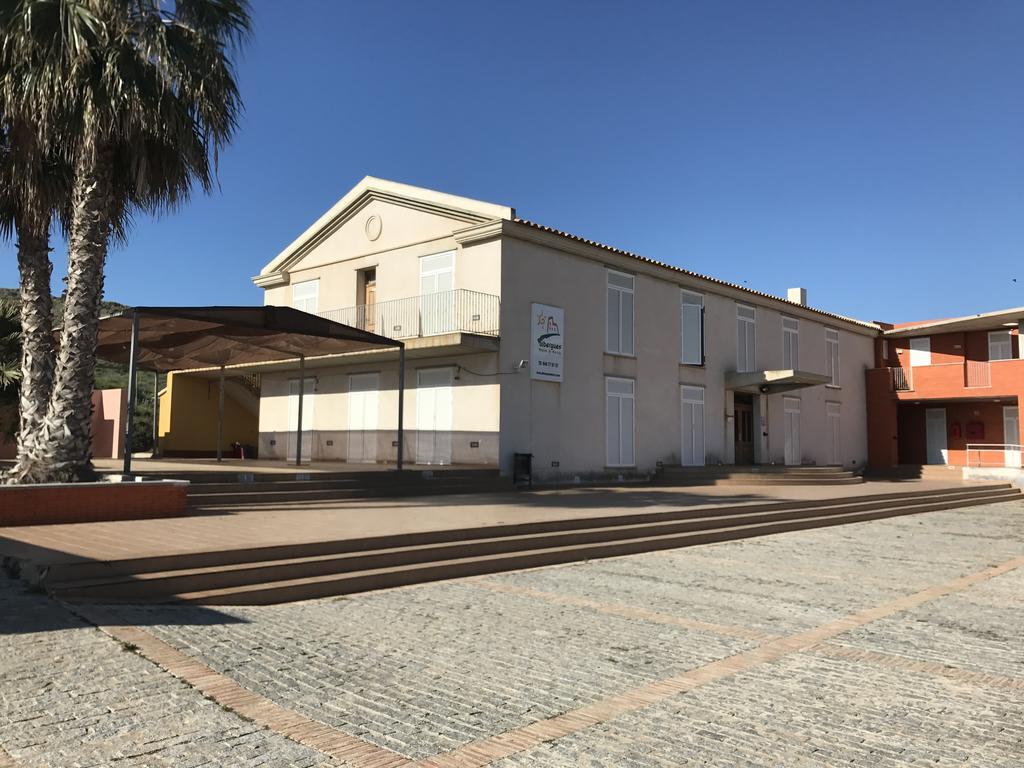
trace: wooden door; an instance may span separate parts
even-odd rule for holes
[[[363,311],[363,328],[368,331],[375,332],[377,324],[376,321],[376,273],[375,268],[364,272],[363,293],[362,299]]]

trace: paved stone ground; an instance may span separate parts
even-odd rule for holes
[[[600,561],[281,606],[208,609],[187,607],[117,608],[118,621],[138,627],[282,707],[395,753],[398,761],[442,765],[647,767],[684,765],[749,766],[1021,766],[1024,754],[1024,503],[1014,502]],[[329,766],[345,764],[236,716],[50,601],[9,583],[0,587],[0,744],[20,766]]]

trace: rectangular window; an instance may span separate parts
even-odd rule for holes
[[[318,312],[318,303],[319,279],[305,281],[299,282],[292,285],[292,307],[299,310],[309,313],[314,314]]]
[[[783,343],[783,369],[790,370],[794,370],[799,369],[799,322],[796,318],[786,317],[782,317]]]
[[[1012,359],[1012,343],[1010,331],[994,331],[988,333],[989,361],[1007,360]]]
[[[754,307],[741,304],[737,304],[737,372],[750,372],[756,370],[756,356],[755,352],[756,340],[756,311]]]
[[[634,355],[634,276],[608,269],[607,276],[607,328],[606,351],[613,354]]]
[[[931,364],[930,353],[930,337],[919,337],[909,339],[910,357],[910,366],[927,366]]]
[[[704,365],[704,307],[702,295],[683,290],[681,294],[681,363],[691,365]]]
[[[634,431],[635,411],[634,404],[635,382],[631,379],[606,377],[606,464],[611,467],[620,466],[626,467],[635,466],[635,438]]]
[[[704,409],[704,387],[681,385],[682,425],[681,463],[685,466],[701,466],[705,464],[705,432]]]
[[[826,373],[830,379],[829,384],[833,386],[840,386],[840,349],[839,334],[838,330],[832,329],[825,329],[826,349],[827,356],[826,363]]]

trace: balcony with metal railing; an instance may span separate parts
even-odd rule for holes
[[[320,312],[319,315],[330,320],[395,339],[408,339],[457,333],[495,337],[499,335],[500,300],[499,296],[464,289],[446,291]]]

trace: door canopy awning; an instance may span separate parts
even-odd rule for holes
[[[208,307],[130,307],[100,319],[96,356],[107,361],[127,364],[131,362],[133,320],[138,323],[137,367],[145,370],[169,371],[265,363],[383,348],[403,348],[402,342],[378,335],[288,307],[276,306],[212,306]]]
[[[790,369],[786,370],[772,370],[749,372],[734,372],[726,374],[725,381],[726,389],[747,393],[774,394],[825,384],[831,381],[830,377],[826,375],[797,370]]]

